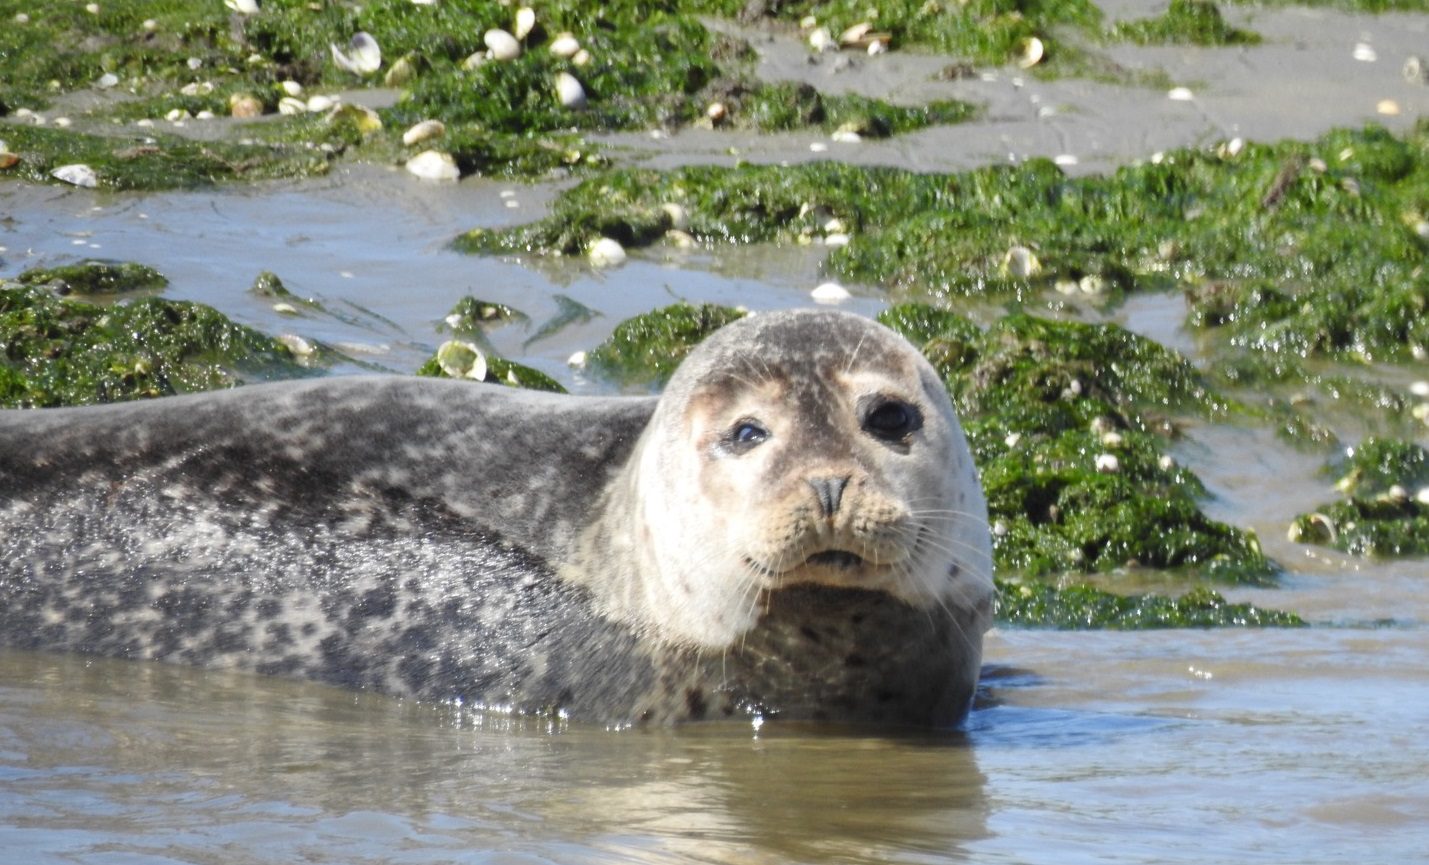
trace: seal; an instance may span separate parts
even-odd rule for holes
[[[0,645],[21,649],[81,652],[299,677],[402,696],[625,725],[750,716],[944,726],[963,720],[975,688],[993,595],[986,507],[963,433],[939,378],[920,353],[895,333],[855,314],[809,310],[752,315],[719,330],[690,353],[659,398],[556,395],[460,382],[391,376],[302,380],[108,406],[0,411]]]

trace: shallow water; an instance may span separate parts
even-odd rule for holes
[[[642,732],[512,721],[269,678],[0,651],[0,863],[189,863],[887,862],[1308,863],[1422,862],[1429,847],[1429,562],[1368,563],[1286,541],[1288,519],[1333,495],[1316,456],[1292,451],[1266,431],[1194,426],[1174,454],[1207,481],[1212,515],[1258,531],[1267,551],[1290,570],[1280,588],[1230,591],[1232,598],[1300,612],[1316,624],[1307,630],[1114,633],[995,631],[987,641],[986,697],[964,733],[902,737],[865,731],[734,725]],[[92,255],[147,262],[171,277],[170,297],[202,300],[259,329],[333,343],[355,359],[339,371],[414,370],[443,338],[439,320],[466,293],[518,307],[531,319],[492,334],[497,351],[541,368],[578,390],[601,388],[565,365],[570,353],[595,346],[622,318],[679,299],[775,307],[803,304],[820,279],[818,250],[749,249],[639,254],[619,270],[596,274],[580,263],[477,259],[445,249],[460,230],[536,218],[555,189],[476,180],[429,187],[388,169],[355,167],[319,181],[178,194],[122,195],[0,184],[0,275]],[[1195,104],[1169,104],[1162,94],[1071,81],[926,82],[917,58],[895,54],[834,75],[821,66],[803,72],[920,99],[967,92],[990,103],[986,121],[876,145],[829,151],[834,157],[943,169],[1035,155],[1079,154],[1079,171],[1147,157],[1157,148],[1234,135],[1306,137],[1373,117],[1378,98],[1396,98],[1405,108],[1391,123],[1413,122],[1429,93],[1397,77],[1403,54],[1424,47],[1424,16],[1371,19],[1323,11],[1229,12],[1270,37],[1257,49],[1116,49],[1123,62],[1160,63],[1197,90]],[[666,142],[629,138],[652,163],[743,157],[766,161],[809,156],[807,136],[751,141],[688,132]],[[1139,296],[1106,316],[1194,356],[1178,296]],[[296,294],[321,299],[329,314],[286,317],[247,290],[260,270],[274,270]],[[885,303],[876,290],[856,286],[852,308],[872,313]],[[1356,41],[1372,41],[1382,60],[1358,66],[1349,55]],[[566,297],[592,311],[554,330]],[[1039,104],[1066,108],[1039,118]]]

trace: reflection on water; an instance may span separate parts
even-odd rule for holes
[[[990,656],[1017,660],[1019,669],[989,668],[989,697],[963,734],[870,735],[867,731],[715,724],[672,731],[624,731],[488,717],[302,683],[157,665],[12,652],[0,653],[0,846],[14,862],[279,863],[434,862],[1262,862],[1416,861],[1429,841],[1429,673],[1422,667],[1429,643],[1421,629],[1260,631],[1173,631],[1145,634],[998,631],[989,642]]]
[[[962,844],[985,836],[984,783],[964,736],[953,734],[896,738],[790,729],[756,732],[746,725],[697,727],[682,732],[630,732],[466,716],[448,707],[427,707],[300,683],[155,665],[16,653],[0,654],[0,830],[0,848],[29,862],[84,861],[101,854],[133,854],[186,862],[283,861],[502,861],[505,852],[521,852],[553,861],[696,861],[731,862],[947,860]]]

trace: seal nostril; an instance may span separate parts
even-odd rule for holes
[[[827,518],[833,516],[839,508],[841,501],[842,494],[849,480],[848,476],[835,477],[810,478],[806,480],[814,490],[819,502],[822,515]]]

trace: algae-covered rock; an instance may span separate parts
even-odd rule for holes
[[[691,349],[712,332],[744,315],[743,311],[711,304],[693,305],[679,303],[631,318],[619,324],[607,340],[587,355],[587,368],[626,386],[663,384]]]
[[[949,174],[928,174],[827,162],[790,166],[687,167],[665,172],[634,168],[608,172],[563,192],[546,219],[510,229],[471,231],[457,245],[469,252],[575,254],[601,235],[615,238],[628,248],[662,242],[671,226],[664,207],[677,204],[688,217],[682,231],[704,244],[817,241],[836,223],[850,242],[831,250],[825,265],[831,277],[925,297],[987,296],[1013,302],[1072,295],[1091,303],[1110,303],[1130,292],[1183,289],[1189,301],[1188,321],[1228,347],[1276,357],[1286,365],[1316,357],[1348,361],[1404,361],[1429,355],[1429,272],[1422,266],[1429,229],[1429,125],[1422,124],[1398,137],[1378,127],[1330,132],[1316,141],[1263,144],[1238,141],[1168,152],[1156,161],[1122,167],[1109,176],[1069,177],[1045,159]]]
[[[879,318],[918,345],[943,376],[961,415],[988,500],[997,568],[1027,575],[1073,572],[1107,572],[1130,567],[1173,568],[1218,580],[1266,582],[1278,571],[1262,553],[1254,535],[1208,518],[1197,504],[1206,493],[1198,478],[1165,455],[1167,414],[1219,417],[1227,408],[1184,357],[1117,326],[1059,322],[1013,313],[984,331],[958,314],[920,304],[902,304],[885,311]]]
[[[156,190],[199,187],[227,181],[320,176],[329,170],[333,154],[299,144],[274,145],[218,141],[200,142],[161,133],[121,133],[101,135],[72,129],[19,125],[5,127],[6,143],[22,158],[4,175],[41,183],[57,182],[50,174],[59,166],[84,163],[93,169],[99,189],[129,190],[133,189]]]
[[[479,332],[485,328],[494,325],[526,320],[527,316],[511,307],[504,304],[482,300],[472,296],[465,296],[458,301],[444,318],[441,327],[458,334]]]
[[[1208,0],[1171,0],[1166,11],[1161,16],[1120,22],[1110,30],[1113,37],[1143,44],[1240,45],[1256,44],[1261,41],[1258,34],[1229,25],[1216,5]]]
[[[1380,557],[1429,555],[1429,451],[1416,443],[1400,440],[1370,438],[1328,467],[1338,478],[1336,485],[1347,497],[1296,517],[1289,530],[1292,541],[1329,546],[1351,554]]]
[[[415,372],[420,376],[461,379],[535,390],[564,393],[566,389],[549,376],[533,368],[490,354],[466,343],[447,343]],[[479,363],[468,365],[462,370],[453,363],[452,355],[459,353],[444,348],[456,345],[480,359]]]
[[[101,295],[112,295],[143,291],[158,291],[168,286],[168,278],[153,268],[137,263],[90,259],[70,264],[47,268],[32,268],[20,274],[16,279],[21,285],[44,286],[58,294]]]
[[[56,296],[47,290],[31,286],[0,285],[0,343],[6,347],[0,361],[0,406],[33,407],[110,402],[234,386],[249,381],[291,377],[311,374],[282,343],[231,321],[213,309],[200,304],[149,297],[102,307]]]
[[[1205,588],[1194,589],[1176,598],[1152,594],[1121,595],[1082,585],[1059,587],[1037,581],[998,581],[998,620],[1008,625],[1065,629],[1093,629],[1136,630],[1170,628],[1251,627],[1300,627],[1307,624],[1295,613],[1270,610],[1244,603],[1230,603],[1217,593]]]

